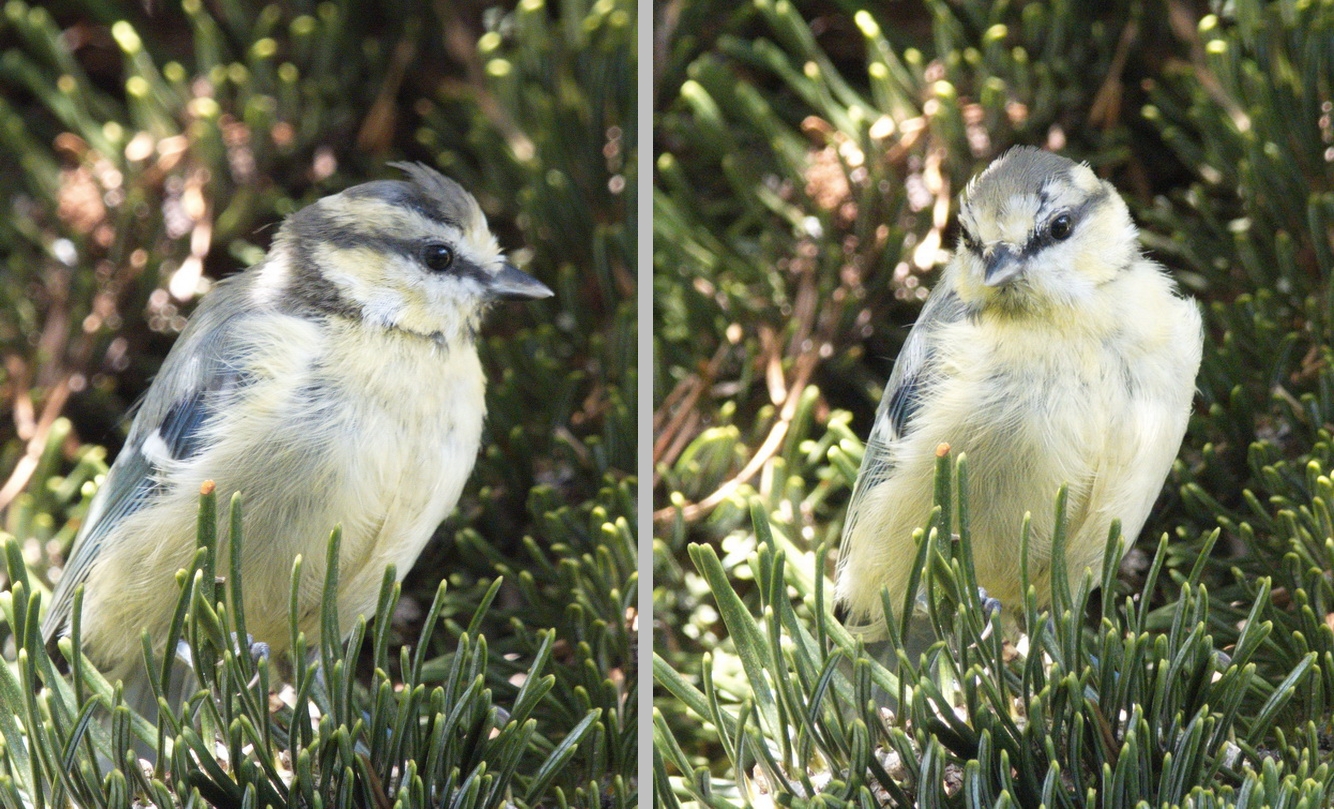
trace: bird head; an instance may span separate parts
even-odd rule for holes
[[[409,176],[407,181],[381,180],[358,185],[322,199],[287,218],[275,242],[279,257],[265,268],[264,285],[283,289],[304,304],[329,313],[360,319],[370,325],[400,331],[447,343],[474,333],[487,306],[496,300],[544,298],[554,293],[505,259],[477,201],[458,183],[419,163],[394,163]]]
[[[1139,256],[1137,233],[1125,205],[1110,183],[1100,180],[1088,166],[1033,147],[1017,147],[1003,155],[969,183],[963,195],[959,218],[961,237],[955,260],[960,294],[968,303],[985,308],[1030,309],[1074,302],[1115,277]]]

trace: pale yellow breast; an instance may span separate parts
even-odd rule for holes
[[[136,514],[108,539],[102,560],[91,570],[87,588],[104,593],[98,613],[84,615],[85,632],[99,661],[137,660],[140,631],[163,638],[176,601],[175,572],[189,563],[194,547],[194,517],[200,484],[214,480],[219,497],[222,553],[226,555],[226,511],[233,492],[242,494],[245,537],[243,547],[246,605],[251,633],[281,653],[288,645],[287,610],[292,562],[299,553],[304,559],[299,600],[300,624],[312,642],[316,641],[328,536],[336,524],[342,526],[340,617],[345,632],[357,613],[371,613],[386,564],[395,563],[399,579],[406,574],[435,529],[454,506],[476,459],[485,409],[483,376],[475,350],[470,346],[447,350],[421,338],[335,326],[327,331],[296,320],[290,328],[267,335],[250,356],[246,406],[225,411],[210,427],[205,452],[169,471],[173,487],[157,504]]]

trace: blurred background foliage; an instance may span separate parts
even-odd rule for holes
[[[887,4],[761,0],[737,6],[681,0],[658,5],[655,33],[654,402],[655,795],[660,804],[985,805],[1296,805],[1330,800],[1334,638],[1334,523],[1332,511],[1334,199],[1334,3],[1285,1],[1129,0],[1102,4],[936,0]],[[1040,145],[1086,162],[1120,189],[1140,225],[1145,246],[1201,304],[1208,332],[1198,398],[1184,446],[1149,522],[1089,619],[1078,602],[1031,638],[1030,657],[976,659],[985,642],[959,629],[947,653],[963,684],[907,671],[910,699],[895,718],[868,708],[869,684],[885,677],[827,617],[834,551],[864,438],[894,359],[957,235],[956,199],[966,180],[1014,144]],[[948,626],[968,615],[940,609]]]
[[[489,411],[482,455],[459,507],[414,569],[386,631],[394,645],[415,643],[441,578],[448,583],[429,653],[442,677],[479,605],[491,604],[475,624],[466,653],[499,707],[509,709],[540,649],[555,682],[530,712],[537,733],[505,754],[519,757],[514,790],[481,801],[625,806],[635,801],[635,414],[636,8],[629,0],[482,2],[182,0],[143,3],[67,0],[38,4],[12,0],[0,7],[0,325],[0,527],[19,547],[32,590],[45,591],[75,532],[95,483],[124,440],[131,404],[142,394],[197,300],[217,280],[260,260],[280,218],[321,197],[372,178],[394,176],[391,159],[422,160],[459,180],[477,196],[510,256],[558,292],[546,302],[501,305],[483,332]],[[532,794],[535,765],[590,716],[593,723],[574,755]],[[37,771],[18,775],[13,757],[4,757],[5,777],[30,788]],[[367,651],[360,663],[366,684],[376,663]],[[486,637],[485,664],[477,663],[477,632]],[[0,626],[13,659],[14,627]],[[23,578],[10,562],[5,584]]]

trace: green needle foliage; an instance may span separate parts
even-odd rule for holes
[[[1101,583],[1087,576],[1074,592],[1057,573],[1052,609],[1040,611],[1025,567],[1025,623],[1038,629],[1025,637],[1022,653],[1005,642],[1000,612],[988,610],[979,600],[966,522],[966,463],[960,457],[955,486],[948,456],[937,469],[937,510],[920,538],[929,615],[913,615],[912,604],[886,605],[887,615],[931,622],[938,640],[918,662],[899,653],[896,667],[887,669],[835,621],[827,607],[825,581],[788,568],[801,551],[770,524],[761,502],[752,502],[757,544],[746,560],[760,597],[757,615],[734,590],[719,555],[708,545],[691,545],[690,555],[701,576],[709,581],[740,665],[726,681],[707,656],[699,686],[655,656],[655,676],[664,692],[712,723],[737,781],[717,783],[709,768],[692,763],[661,713],[655,713],[656,794],[662,806],[678,806],[683,798],[717,806],[774,800],[790,805],[1126,806],[1139,805],[1319,805],[1329,800],[1334,780],[1320,745],[1321,726],[1313,719],[1277,728],[1298,696],[1315,692],[1319,653],[1309,651],[1282,680],[1269,680],[1258,665],[1281,610],[1268,598],[1269,581],[1255,581],[1257,594],[1230,654],[1218,652],[1203,564],[1180,584],[1180,600],[1156,613],[1146,600],[1118,596],[1113,563]],[[1161,547],[1148,574],[1150,585],[1163,573],[1166,556]],[[1120,558],[1122,539],[1113,533],[1107,558]],[[1103,615],[1095,628],[1085,624],[1091,606]],[[894,647],[900,648],[900,625],[891,620]],[[1162,632],[1151,628],[1156,618],[1170,622]],[[1058,530],[1053,554],[1060,557],[1063,539]],[[1094,586],[1102,587],[1098,603],[1089,598]]]
[[[1334,427],[1331,276],[1334,272],[1334,7],[1327,3],[1068,3],[915,2],[886,5],[763,0],[733,9],[692,1],[672,6],[655,93],[655,626],[655,798],[664,805],[767,803],[790,805],[1317,805],[1330,800],[1334,645]],[[1022,604],[1001,607],[1027,630],[1022,647],[1008,650],[969,586],[964,480],[923,535],[923,583],[934,593],[927,616],[942,639],[927,662],[899,660],[894,672],[860,649],[829,615],[833,551],[874,409],[908,329],[957,236],[954,203],[966,180],[1013,144],[1043,145],[1092,164],[1131,204],[1147,247],[1203,306],[1207,336],[1196,409],[1181,453],[1148,526],[1104,581],[1057,583],[1049,618]],[[905,621],[913,605],[891,604],[892,614]]]
[[[20,573],[0,607],[16,633],[17,671],[0,666],[0,688],[13,711],[0,729],[6,742],[0,798],[6,806],[122,806],[134,794],[161,807],[200,803],[225,806],[418,806],[432,804],[483,807],[518,801],[530,805],[545,795],[556,775],[594,732],[601,711],[592,708],[559,745],[530,762],[538,721],[532,715],[555,684],[555,675],[540,673],[550,663],[554,634],[548,632],[507,712],[497,707],[487,686],[489,657],[486,639],[476,629],[500,586],[498,579],[459,641],[448,670],[426,679],[426,658],[443,603],[443,582],[426,617],[420,647],[398,649],[400,679],[392,678],[387,623],[402,595],[392,569],[386,571],[374,628],[360,616],[344,646],[336,607],[338,532],[330,538],[320,638],[316,650],[294,624],[291,689],[271,718],[272,661],[237,642],[246,636],[241,598],[240,551],[245,538],[229,542],[228,576],[219,580],[215,495],[202,496],[198,550],[192,570],[182,571],[178,618],[166,648],[179,639],[189,648],[188,665],[197,687],[178,711],[166,699],[176,661],[153,660],[153,642],[145,636],[145,654],[163,677],[155,686],[161,710],[155,727],[123,705],[118,687],[105,681],[78,650],[78,627],[60,648],[73,665],[72,682],[59,676],[35,625],[41,602],[27,579],[18,542],[11,537],[4,542],[9,569]],[[367,642],[375,666],[366,701],[355,674]],[[135,743],[156,752],[156,767],[140,768]],[[230,522],[233,532],[241,527],[239,496],[231,503]],[[293,605],[302,575],[299,557],[291,573]],[[122,767],[109,770],[103,762],[120,762]]]
[[[0,535],[11,547],[2,581],[12,600],[0,622],[15,718],[0,720],[5,798],[38,805],[214,802],[224,805],[430,804],[613,807],[636,803],[635,629],[636,285],[636,8],[631,0],[286,2],[185,0],[149,4],[82,0],[38,5],[14,0],[0,6],[0,363],[0,464]],[[86,664],[64,685],[36,649],[37,597],[49,602],[48,570],[63,563],[92,493],[124,438],[130,405],[145,389],[197,299],[213,282],[260,259],[281,217],[349,185],[394,174],[386,163],[418,159],[456,178],[477,196],[508,255],[557,291],[554,299],[499,308],[485,325],[481,353],[488,380],[485,447],[454,516],[368,626],[355,628],[351,645],[311,648],[321,666],[254,663],[230,633],[243,638],[243,616],[186,577],[187,640],[200,689],[189,716],[165,716],[162,735],[114,704],[114,692]],[[152,781],[125,756],[165,746]],[[267,689],[287,683],[283,708],[270,703]]]

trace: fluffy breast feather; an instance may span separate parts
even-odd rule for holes
[[[193,517],[201,483],[214,480],[219,496],[224,554],[227,504],[233,492],[241,492],[245,533],[246,601],[250,632],[280,652],[287,647],[287,614],[272,605],[287,603],[293,557],[304,556],[300,595],[301,625],[312,642],[318,637],[318,613],[328,537],[335,525],[342,525],[340,620],[348,627],[357,613],[372,613],[385,565],[394,563],[402,579],[438,525],[455,504],[476,458],[485,410],[483,373],[472,345],[447,348],[414,336],[292,318],[285,326],[269,330],[237,355],[246,357],[248,383],[206,428],[202,453],[169,469],[170,490],[119,527],[112,541],[133,541],[141,554],[107,554],[89,575],[88,588],[105,588],[124,581],[171,582],[175,571],[188,565],[194,546],[171,538],[194,533]],[[160,639],[167,627],[143,623],[168,621],[177,595],[174,586],[156,586],[109,599],[96,615],[85,614],[85,636],[117,648],[89,649],[98,659],[136,660],[141,626]],[[119,568],[135,566],[134,577]],[[133,625],[133,632],[111,630]]]
[[[1071,574],[1078,578],[1086,565],[1099,570],[1109,525],[1118,518],[1132,540],[1144,523],[1178,449],[1186,426],[1202,344],[1199,313],[1192,303],[1175,296],[1171,282],[1153,262],[1140,261],[1115,281],[1097,287],[1089,298],[1055,316],[1017,318],[985,312],[940,326],[931,346],[936,379],[915,412],[911,427],[884,449],[890,474],[855,502],[839,565],[838,596],[857,621],[878,615],[879,587],[888,585],[896,604],[901,604],[914,555],[911,532],[924,525],[930,513],[935,449],[943,442],[970,457],[969,496],[976,563],[983,588],[1003,602],[1019,599],[1020,529],[1025,512],[1032,512],[1032,554],[1043,578],[1053,522],[1054,497],[1062,482],[1070,486]]]

